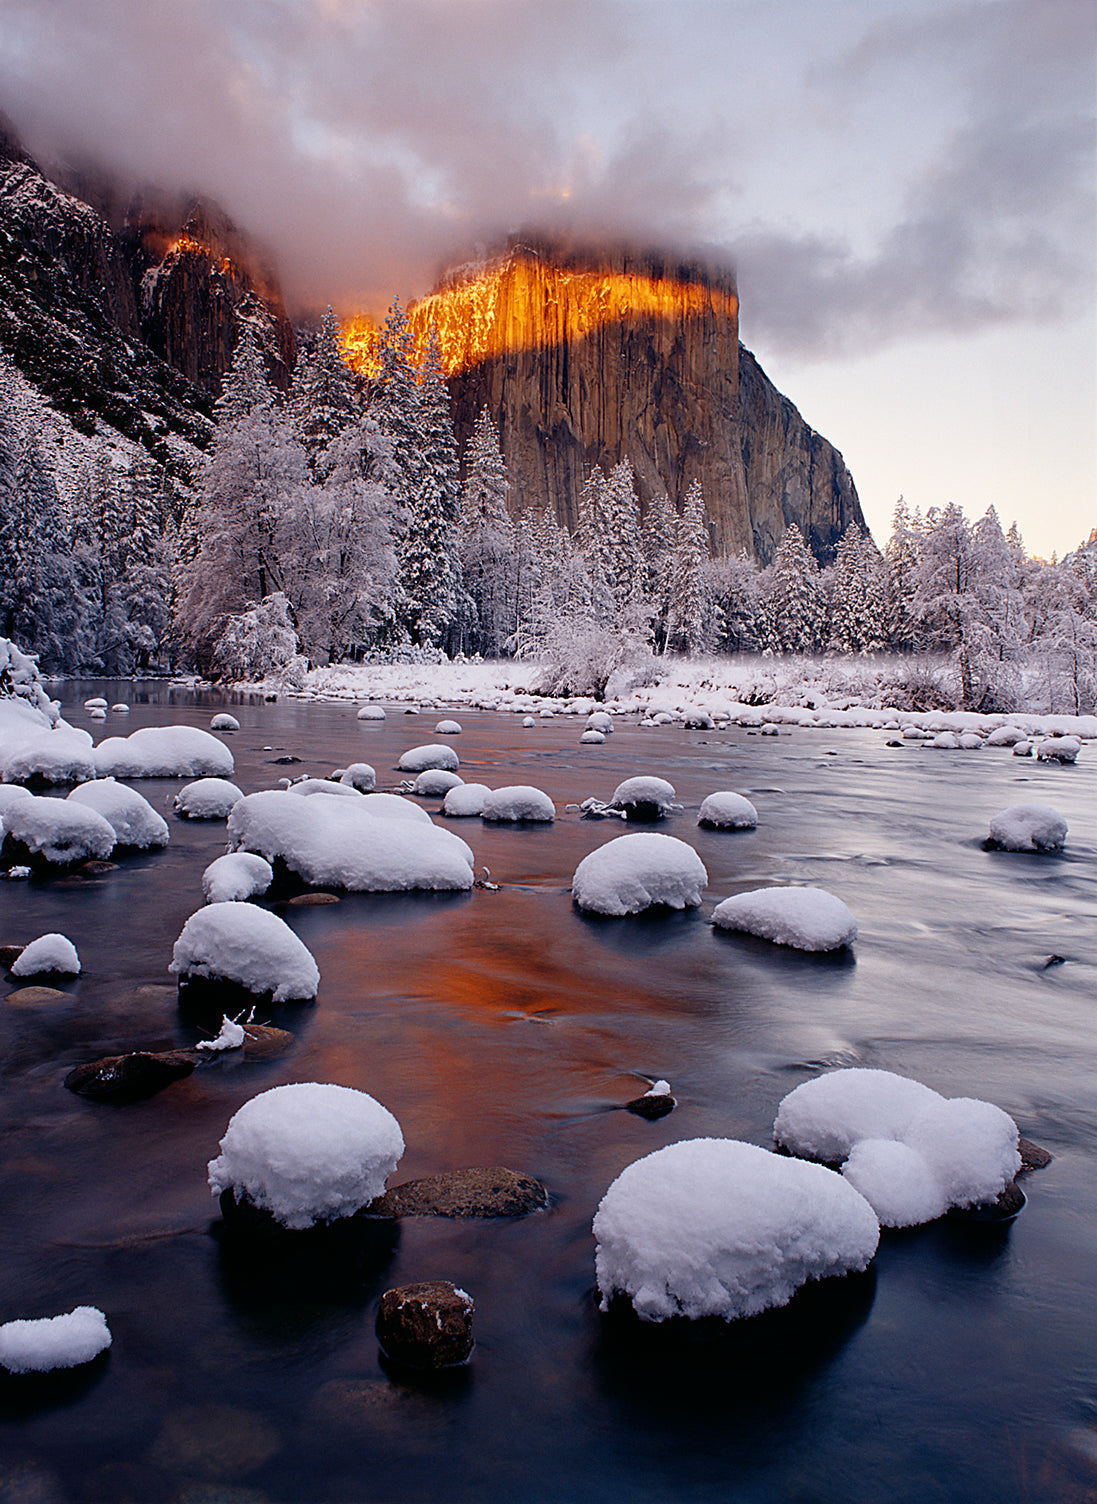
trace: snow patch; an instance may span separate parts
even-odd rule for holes
[[[580,908],[607,915],[622,915],[636,913],[657,904],[679,909],[700,905],[702,892],[708,880],[704,864],[692,847],[677,838],[662,834],[644,832],[616,837],[592,852],[580,862],[573,877],[572,890],[574,899]]]
[[[714,910],[712,920],[717,927],[749,933],[781,945],[808,951],[829,951],[853,944],[857,936],[856,921],[847,906],[834,895],[815,887],[775,887],[754,890],[725,899]]]

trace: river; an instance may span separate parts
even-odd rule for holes
[[[175,820],[170,804],[183,779],[133,782],[171,823],[169,847],[101,874],[3,884],[1,943],[59,930],[76,944],[84,969],[49,1006],[7,1003],[17,981],[0,981],[2,1320],[100,1306],[114,1335],[106,1359],[48,1386],[0,1385],[0,1497],[58,1501],[530,1501],[743,1501],[788,1504],[1092,1499],[1097,1489],[1097,887],[1094,879],[1097,748],[1085,746],[1076,767],[887,743],[881,731],[699,731],[622,722],[602,746],[579,746],[580,722],[460,710],[457,749],[466,781],[536,784],[557,802],[555,825],[523,829],[453,821],[497,886],[462,895],[346,896],[331,906],[280,909],[320,965],[318,1003],[276,1017],[298,1035],[293,1052],[265,1066],[216,1061],[143,1103],[117,1109],[78,1098],[61,1085],[72,1065],[108,1054],[193,1041],[167,970],[175,937],[201,901],[201,870],[225,849],[224,824]],[[642,1325],[598,1313],[590,1219],[623,1166],[664,1144],[707,1134],[767,1144],[780,1098],[821,1068],[865,1064],[916,1077],[946,1095],[989,1098],[1056,1158],[1024,1182],[1029,1204],[1007,1227],[934,1226],[884,1234],[871,1271],[768,1317],[711,1332]],[[243,1256],[224,1232],[205,1174],[233,1112],[261,1089],[310,1079],[368,1090],[399,1119],[408,1148],[390,1183],[469,1165],[504,1164],[542,1179],[550,1209],[516,1221],[403,1220],[395,1234],[332,1256],[267,1248]],[[228,740],[245,793],[363,759],[393,788],[399,753],[435,737],[436,710],[359,723],[352,704],[239,700],[172,687],[95,682],[63,685],[63,714],[83,726],[88,694],[130,703],[98,735],[175,722],[204,726],[224,707],[242,723]],[[574,909],[568,888],[579,859],[626,828],[563,809],[641,772],[670,779],[684,808],[660,827],[696,846],[710,877],[702,910],[596,922]],[[384,1288],[431,1278],[450,1279],[474,1296],[476,1348],[466,1371],[434,1384],[391,1380],[380,1362],[373,1321]],[[842,897],[860,924],[853,954],[815,957],[712,930],[712,903],[753,885],[812,882]],[[1064,854],[1038,858],[983,849],[990,816],[1019,801],[1053,804],[1071,826]],[[695,825],[700,799],[719,788],[746,793],[760,812],[755,832],[709,832]],[[669,1080],[679,1105],[656,1123],[619,1109],[658,1076]]]

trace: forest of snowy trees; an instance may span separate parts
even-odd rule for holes
[[[0,369],[0,634],[34,648],[47,671],[123,674],[186,668],[223,680],[300,676],[309,665],[397,654],[521,655],[547,664],[553,692],[600,693],[613,669],[631,655],[934,653],[951,657],[963,708],[1008,709],[1017,702],[1022,670],[1048,709],[1091,711],[1097,689],[1097,551],[1091,545],[1057,564],[1030,560],[1014,527],[1004,534],[993,507],[972,524],[955,505],[912,516],[900,499],[884,553],[854,525],[845,532],[832,565],[820,570],[797,526],[790,525],[767,568],[745,556],[712,558],[700,486],[691,486],[679,515],[666,499],[640,509],[630,465],[592,470],[582,489],[574,538],[551,515],[531,514],[513,493],[495,427],[486,409],[460,455],[436,345],[418,349],[403,310],[395,303],[379,339],[379,371],[363,383],[343,361],[339,327],[330,309],[285,396],[271,387],[257,337],[244,326],[218,403],[213,441],[187,491],[141,455],[119,470],[101,453],[63,500],[40,454],[34,426],[15,422],[8,399],[13,374]]]

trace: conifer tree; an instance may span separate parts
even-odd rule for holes
[[[353,374],[344,357],[341,330],[330,304],[322,321],[313,352],[299,359],[290,396],[290,407],[297,433],[307,452],[313,471],[323,478],[323,457],[329,445],[357,420],[362,406]]]
[[[466,451],[466,474],[461,496],[459,555],[463,585],[472,604],[470,645],[473,651],[496,655],[514,632],[517,612],[518,563],[515,530],[506,505],[510,484],[496,429],[486,406],[478,417]]]
[[[824,623],[824,600],[817,564],[796,524],[792,522],[787,529],[766,573],[767,592],[777,641],[783,652],[811,652],[820,647]]]
[[[700,482],[695,480],[688,489],[678,523],[672,566],[666,647],[692,656],[710,649],[715,637],[715,607],[708,575],[709,557],[708,536],[705,521],[704,500]]]

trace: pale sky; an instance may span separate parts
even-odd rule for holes
[[[1090,0],[104,0],[0,0],[0,104],[37,154],[95,158],[135,179],[205,191],[273,249],[290,296],[321,307],[382,309],[425,292],[439,268],[523,225],[623,235],[704,254],[738,268],[742,338],[777,385],[846,457],[877,541],[885,542],[897,496],[922,509],[957,501],[973,520],[994,503],[1005,526],[1016,519],[1033,553],[1068,552],[1097,525],[1097,9]]]

